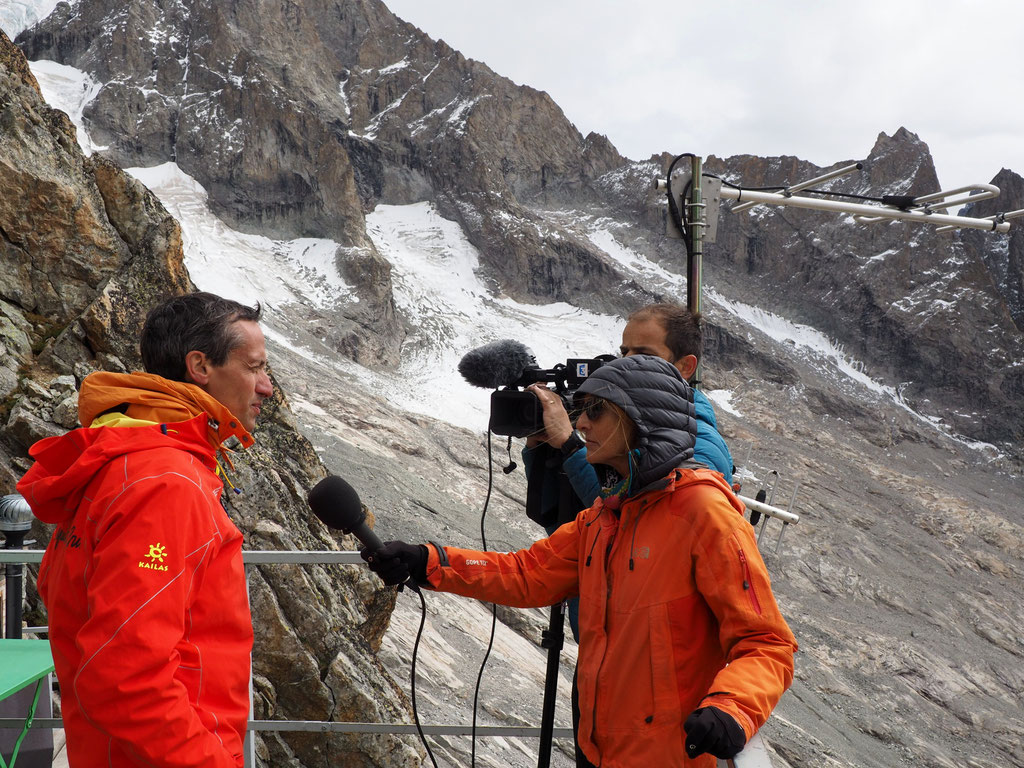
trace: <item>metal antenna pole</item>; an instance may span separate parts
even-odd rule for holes
[[[691,191],[688,206],[689,234],[687,264],[687,307],[692,314],[700,314],[702,306],[702,264],[705,217],[701,186],[702,180],[702,158],[694,154],[691,158]],[[699,387],[702,376],[702,365],[699,361],[694,376],[694,386]]]

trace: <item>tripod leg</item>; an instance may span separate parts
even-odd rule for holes
[[[548,652],[544,696],[542,710],[540,743],[539,747],[538,768],[548,768],[551,756],[560,654],[564,640],[564,602],[552,606],[551,610],[548,630],[543,634],[542,645]]]

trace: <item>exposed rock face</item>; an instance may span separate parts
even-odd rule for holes
[[[1024,237],[1017,219],[1008,236],[998,237],[988,236],[981,232],[965,232],[961,235],[963,242],[979,251],[1018,329],[1024,329]],[[991,182],[1000,188],[1001,194],[999,198],[978,202],[967,207],[966,212],[973,216],[986,217],[1002,212],[1017,211],[1024,207],[1024,179],[1012,171],[1003,168]]]
[[[66,115],[45,105],[24,60],[12,65],[13,58],[21,56],[4,35],[6,49],[0,79],[5,96],[0,116],[3,165],[0,169],[3,187],[0,197],[0,258],[6,267],[0,275],[0,295],[52,323],[65,325],[106,279],[117,271],[128,251],[104,212],[104,202],[75,140],[75,130]]]
[[[733,286],[738,296],[751,291],[748,301],[809,324],[839,341],[856,358],[868,363],[871,376],[900,386],[906,400],[938,416],[961,432],[995,442],[1014,442],[1024,435],[1024,418],[1013,404],[1024,397],[1024,373],[1016,363],[1024,354],[1024,343],[993,283],[993,273],[975,248],[966,248],[959,238],[936,234],[931,227],[895,223],[854,226],[845,220],[811,211],[763,207],[746,214],[722,217],[718,239],[704,263],[711,280]],[[833,183],[832,189],[855,194],[922,194],[939,188],[926,146],[903,128],[892,137],[881,135],[859,174]],[[805,180],[829,171],[792,158],[734,157],[727,160],[708,160],[707,169],[752,187]],[[1007,236],[992,235],[992,248],[1002,250]]]
[[[106,159],[82,157],[66,116],[45,106],[19,52],[0,31],[0,105],[6,128],[0,136],[0,341],[0,493],[14,493],[14,483],[28,466],[27,448],[37,440],[77,426],[76,385],[92,370],[138,370],[140,363],[136,343],[146,309],[159,297],[194,289],[183,266],[180,228],[151,193]],[[252,569],[249,579],[254,621],[257,631],[254,665],[257,718],[393,721],[408,718],[407,700],[371,652],[380,645],[395,596],[362,568],[265,566]],[[324,528],[307,514],[305,493],[326,471],[310,444],[297,431],[283,393],[277,387],[257,432],[257,447],[236,456],[235,484],[246,492],[231,498],[230,515],[243,531],[248,549],[330,549],[339,547]],[[262,764],[320,766],[419,765],[418,751],[402,738],[267,734],[257,744]],[[45,542],[49,532],[40,530],[35,536]]]
[[[512,84],[394,18],[379,2],[121,4],[83,0],[19,39],[25,50],[84,68],[107,85],[86,116],[109,161],[134,165],[174,159],[208,188],[220,214],[246,228],[277,235],[314,234],[337,239],[340,269],[359,297],[340,318],[318,317],[314,333],[354,359],[395,361],[403,333],[390,294],[388,265],[365,243],[361,218],[373,205],[430,199],[471,236],[497,294],[624,312],[660,294],[646,283],[623,281],[624,269],[591,240],[596,219],[614,218],[616,241],[675,268],[686,258],[678,241],[665,241],[650,182],[666,158],[627,164],[602,136],[581,137],[545,95]],[[767,727],[780,755],[792,766],[1024,765],[1022,647],[1020,478],[945,440],[890,399],[853,396],[783,345],[712,306],[706,348],[708,387],[732,390],[743,417],[719,409],[719,422],[737,460],[760,478],[747,480],[749,494],[775,467],[787,474],[781,500],[799,480],[801,524],[790,530],[778,556],[764,545],[777,595],[801,643],[796,682]],[[704,261],[708,281],[720,294],[820,328],[913,404],[974,437],[1006,441],[1019,458],[1021,340],[1011,318],[1015,251],[997,237],[946,236],[908,225],[854,226],[818,213],[764,208],[725,217]],[[73,425],[74,382],[88,369],[134,365],[131,341],[146,281],[176,291],[174,227],[134,184],[97,158],[81,163],[97,212],[105,209],[121,267],[108,266],[56,328],[26,313],[13,292],[0,291],[0,341],[15,359],[0,358],[0,386],[9,387],[0,452],[0,490],[12,487],[32,440]],[[316,361],[282,352],[281,365],[305,423],[375,508],[391,510],[394,533],[468,545],[486,468],[471,458],[478,445],[455,430],[403,413]],[[257,715],[386,720],[402,698],[373,668],[390,601],[354,570],[278,567],[253,574],[253,607],[263,632],[257,664]],[[234,510],[252,548],[328,547],[321,532],[290,512],[323,470],[280,407],[258,434],[259,445],[240,468],[243,504]],[[832,186],[860,194],[931,192],[937,183],[927,147],[908,130],[880,136],[861,173]],[[416,762],[402,740],[368,745],[317,736],[267,737],[261,753],[270,764],[395,766]],[[797,158],[710,158],[706,168],[747,186],[794,183],[824,170]],[[513,475],[501,492],[510,508],[522,501],[522,480]],[[1009,175],[998,209],[1022,207],[1009,193],[1017,181]],[[522,528],[496,546],[517,546],[537,532]],[[393,657],[406,639],[391,632],[380,647]],[[456,697],[433,679],[435,699]]]
[[[336,238],[343,246],[366,248],[362,211],[378,204],[436,200],[482,250],[486,265],[511,296],[531,301],[540,296],[599,304],[588,276],[611,272],[592,247],[578,242],[567,250],[556,233],[544,232],[517,200],[563,200],[587,190],[591,179],[623,162],[603,136],[582,137],[546,94],[517,86],[398,19],[376,0],[340,3],[318,0],[300,5],[256,3],[133,3],[126,8],[100,0],[83,0],[72,9],[63,4],[20,42],[29,58],[50,58],[91,72],[104,86],[85,113],[97,142],[108,145],[107,155],[121,166],[150,165],[172,160],[207,188],[215,212],[240,228],[283,237],[312,236]]]

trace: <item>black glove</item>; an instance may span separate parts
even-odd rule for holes
[[[381,578],[386,585],[396,585],[404,583],[412,576],[417,582],[426,583],[426,568],[428,557],[428,551],[425,545],[411,545],[401,541],[387,541],[382,549],[372,551],[365,547],[359,550],[361,558],[368,563],[369,568]]]
[[[686,735],[686,752],[690,759],[706,752],[722,759],[732,758],[742,750],[746,742],[745,732],[732,716],[717,708],[708,706],[696,710],[688,716],[684,724]]]

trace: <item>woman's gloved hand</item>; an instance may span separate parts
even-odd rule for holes
[[[732,716],[717,708],[710,706],[696,709],[684,722],[684,729],[686,733],[686,749],[688,757],[693,758],[705,752],[722,759],[732,758],[742,750],[746,742],[745,732]]]
[[[372,551],[364,547],[359,550],[361,558],[368,563],[369,568],[381,578],[385,584],[391,586],[405,583],[411,576],[417,583],[426,583],[426,570],[428,551],[425,545],[413,545],[397,540],[387,541],[381,549]]]

